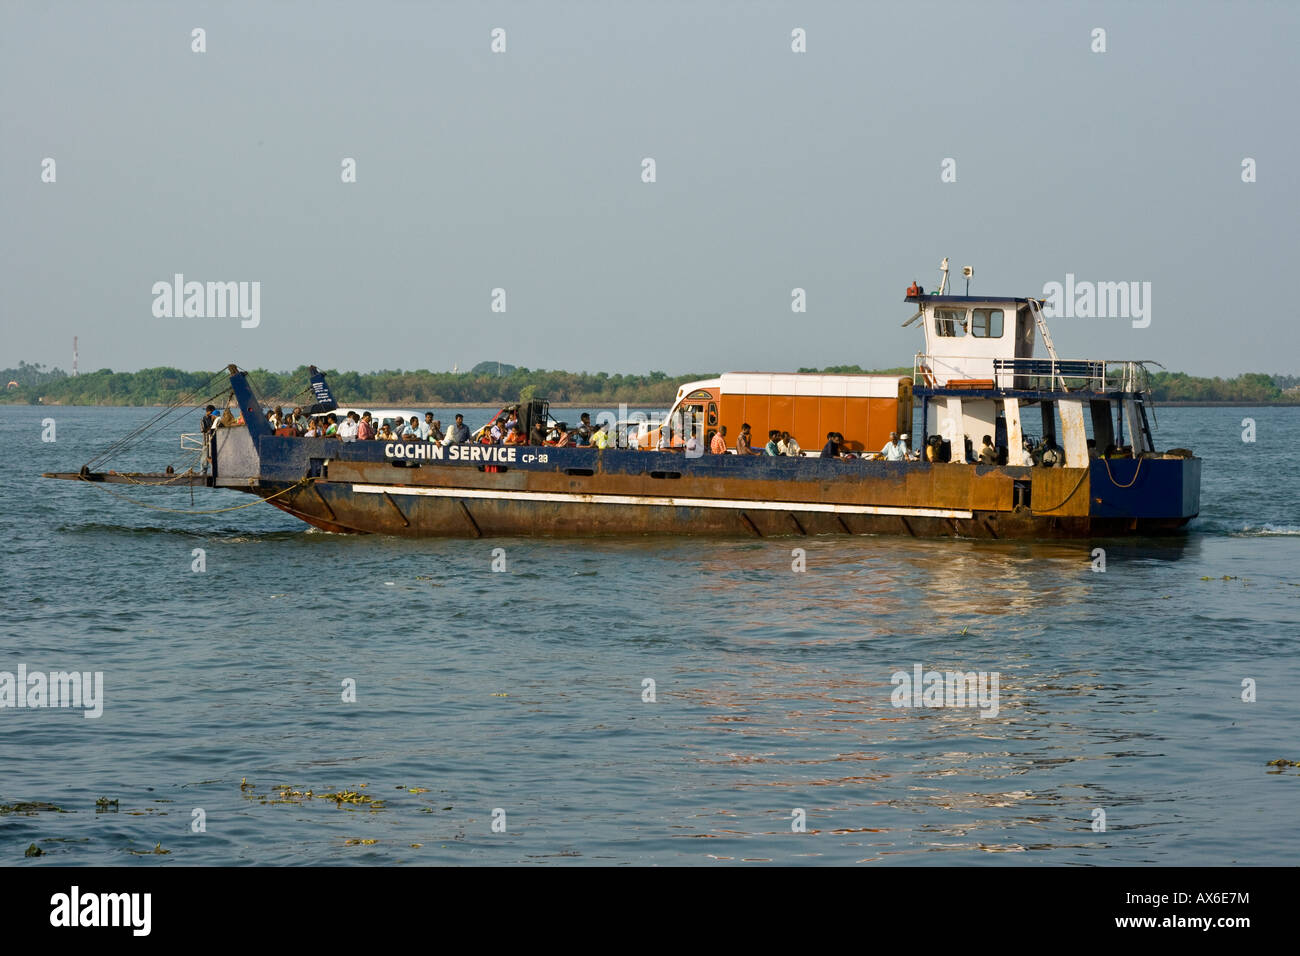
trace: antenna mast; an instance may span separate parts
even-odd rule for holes
[[[73,353],[72,374],[74,378],[78,375],[78,337],[74,335],[74,348]]]

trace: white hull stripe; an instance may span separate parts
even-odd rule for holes
[[[448,498],[524,500],[540,502],[660,506],[804,512],[868,515],[888,515],[968,519],[973,516],[970,510],[851,505],[809,502],[792,502],[630,495],[599,495],[579,493],[558,493],[506,490],[496,491],[481,489],[435,488],[363,484],[353,484],[353,493],[427,496]]]

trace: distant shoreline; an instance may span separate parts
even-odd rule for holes
[[[1152,401],[1148,407],[1287,407],[1300,407],[1300,401],[1275,401],[1271,402],[1261,401]]]

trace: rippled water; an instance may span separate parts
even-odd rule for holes
[[[145,510],[93,486],[39,480],[42,470],[75,470],[100,447],[151,416],[150,410],[0,407],[0,481],[5,537],[0,669],[103,671],[105,704],[98,720],[72,710],[0,709],[0,805],[53,804],[0,812],[0,861],[6,864],[455,863],[801,863],[1294,864],[1300,778],[1267,762],[1299,759],[1300,671],[1295,652],[1300,603],[1300,412],[1289,409],[1162,409],[1159,445],[1193,447],[1205,460],[1202,514],[1185,537],[1169,540],[1025,543],[863,538],[410,541],[320,534],[263,504],[210,517]],[[991,719],[972,708],[893,708],[891,674],[914,667],[1000,673],[1000,713]],[[151,468],[174,457],[175,428],[118,465]],[[188,490],[113,489],[156,507],[190,508]],[[233,492],[195,492],[195,508],[216,510],[252,501]],[[370,796],[381,807],[320,796],[341,790]],[[1106,573],[1091,571],[1092,548],[1106,548]],[[794,547],[806,548],[807,572],[791,571]],[[44,417],[56,419],[56,442],[40,441]],[[1258,440],[1242,442],[1242,418],[1255,419]],[[806,811],[807,833],[791,832],[795,808]],[[1241,701],[1244,678],[1257,682],[1257,701]],[[206,572],[192,572],[193,548],[206,551]],[[493,548],[504,549],[505,573],[492,573]],[[493,809],[505,811],[505,832],[492,832]],[[356,703],[343,702],[343,681],[355,680]],[[644,679],[654,679],[656,702],[642,701]],[[1106,831],[1093,831],[1094,809],[1105,810]],[[47,855],[23,859],[33,841]],[[198,807],[207,830],[191,832]]]

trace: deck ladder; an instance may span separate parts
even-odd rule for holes
[[[1060,374],[1058,366],[1058,358],[1047,324],[1036,300],[1030,297],[1028,301],[1029,308],[1052,363],[1054,380],[1059,379],[1062,391],[1069,391],[1063,375]]]

